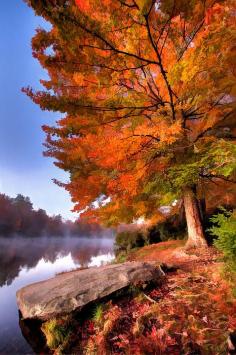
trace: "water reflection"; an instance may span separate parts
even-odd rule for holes
[[[0,338],[0,354],[28,354],[32,353],[28,345],[22,335],[18,323],[18,312],[15,299],[16,290],[28,284],[52,277],[57,273],[74,269],[79,267],[92,266],[97,266],[113,259],[113,239],[107,239],[69,238],[71,237],[61,238],[45,237],[32,239],[28,238],[0,238]]]

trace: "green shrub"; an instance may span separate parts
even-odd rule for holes
[[[139,247],[143,247],[146,243],[146,238],[144,234],[143,234],[139,231],[126,231],[118,233],[117,232],[115,243],[115,249],[117,253],[119,253],[123,251],[128,252],[132,249]]]
[[[114,263],[123,263],[127,261],[127,255],[126,251],[117,251],[118,253],[116,256],[115,261],[114,259]]]
[[[70,328],[68,320],[67,317],[59,319],[54,318],[44,323],[41,328],[46,338],[47,345],[49,349],[54,350],[56,349],[63,344],[70,333]]]
[[[234,271],[236,271],[236,210],[229,212],[223,208],[221,208],[221,212],[211,218],[211,221],[214,225],[208,230],[212,236],[217,237],[214,241],[214,245],[221,251],[222,251],[227,261],[231,266]]]
[[[181,223],[178,221],[176,216],[173,216],[165,221],[158,224],[149,228],[147,235],[148,244],[151,244],[174,239],[183,239],[186,233],[186,228],[185,223]]]
[[[168,218],[167,220],[150,227],[146,230],[126,231],[121,232],[116,234],[115,245],[116,256],[119,257],[121,254],[123,259],[125,254],[129,252],[132,249],[139,248],[148,245],[165,241],[172,239],[181,239],[185,236],[186,230],[186,226],[185,221],[182,221],[180,217],[175,215]]]
[[[230,257],[236,258],[236,209],[231,213],[222,208],[222,213],[215,215],[211,218],[213,225],[209,230],[212,235],[216,237],[214,244],[217,248],[223,252],[226,257]]]

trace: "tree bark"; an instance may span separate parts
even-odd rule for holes
[[[201,220],[201,218],[198,201],[196,197],[196,195],[195,188],[189,188],[191,187],[184,189],[184,203],[186,219],[187,223],[188,235],[188,239],[186,244],[186,248],[199,247],[207,247],[207,243],[205,238]]]
[[[202,199],[198,200],[198,204],[201,218],[201,221],[204,229],[204,226],[206,218],[206,203],[205,198],[200,198]]]

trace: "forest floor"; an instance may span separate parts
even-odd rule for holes
[[[172,266],[166,273],[166,277],[160,284],[151,288],[132,292],[98,306],[91,317],[78,326],[76,332],[70,341],[70,353],[77,354],[99,355],[112,354],[168,354],[211,355],[236,354],[233,350],[229,352],[230,347],[234,348],[229,339],[229,333],[236,331],[236,300],[232,292],[232,284],[222,276],[222,268],[223,264],[220,260],[220,256],[213,247],[185,252],[182,241],[169,241],[144,247],[129,253],[128,260],[155,261]]]

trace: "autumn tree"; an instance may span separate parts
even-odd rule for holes
[[[42,16],[53,25],[49,31],[38,29],[32,41],[33,54],[50,75],[48,80],[41,80],[46,90],[34,92],[31,88],[23,89],[42,109],[64,112],[65,116],[53,127],[45,126],[47,155],[56,158],[56,165],[70,173],[69,184],[62,184],[71,194],[76,210],[82,210],[107,220],[111,225],[122,221],[129,222],[142,216],[149,219],[158,216],[160,206],[170,204],[176,199],[184,202],[188,231],[188,246],[206,246],[200,213],[199,190],[206,180],[214,184],[221,180],[233,185],[235,178],[235,72],[235,1],[231,0],[123,0],[26,0],[38,15]]]

